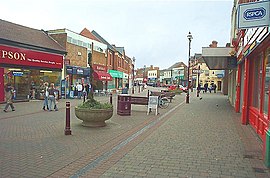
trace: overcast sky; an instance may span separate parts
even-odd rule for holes
[[[83,28],[96,31],[110,43],[120,47],[125,47],[126,55],[136,58],[136,67],[140,67],[152,65],[165,69],[177,62],[181,61],[187,64],[188,56],[188,41],[187,36],[189,31],[193,34],[193,39],[191,45],[191,56],[195,53],[201,53],[203,47],[207,47],[214,40],[218,41],[218,46],[224,46],[230,41],[230,26],[231,22],[230,18],[233,4],[233,0],[214,0],[210,1],[194,0],[45,0],[7,0],[1,2],[0,18],[15,23],[37,29],[51,30],[53,29],[66,28],[75,32],[80,33]]]

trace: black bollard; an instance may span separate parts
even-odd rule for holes
[[[70,102],[66,102],[66,124],[65,131],[65,135],[71,135],[70,122]]]
[[[110,93],[110,104],[112,104],[112,93]]]

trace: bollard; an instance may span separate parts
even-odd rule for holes
[[[66,124],[65,131],[65,135],[71,135],[70,122],[70,102],[66,102]]]
[[[112,93],[110,93],[110,104],[112,104]]]
[[[138,93],[140,93],[140,86],[139,84]]]
[[[84,91],[83,96],[83,104],[85,102],[86,98],[86,93]]]

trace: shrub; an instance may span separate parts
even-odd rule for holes
[[[78,108],[82,108],[97,109],[109,109],[113,108],[113,105],[109,103],[99,103],[101,102],[94,100],[96,99],[90,98],[92,99],[89,99],[82,104],[79,105]]]

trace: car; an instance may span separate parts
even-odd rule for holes
[[[169,87],[168,85],[168,90],[175,90],[177,87],[177,85],[170,85]]]
[[[179,89],[186,93],[187,93],[188,90],[187,87],[182,86],[184,85],[179,85]]]

